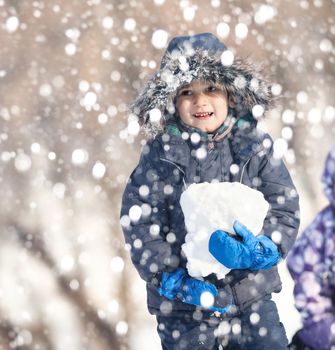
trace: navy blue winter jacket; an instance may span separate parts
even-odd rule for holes
[[[226,137],[220,138],[222,131],[215,135],[208,136],[198,131],[201,136],[199,143],[192,143],[191,138],[184,136],[195,131],[180,124],[167,128],[144,146],[139,163],[131,175],[123,195],[121,221],[126,241],[131,249],[131,258],[141,277],[147,282],[148,302],[149,311],[154,314],[172,314],[184,310],[195,311],[195,306],[181,303],[180,301],[169,301],[158,294],[156,289],[160,282],[160,274],[164,271],[172,272],[178,267],[186,267],[186,261],[181,249],[186,233],[183,214],[179,202],[181,194],[189,184],[216,181],[240,182],[262,192],[271,206],[264,223],[263,233],[271,238],[271,234],[276,230],[281,238],[278,248],[284,258],[295,241],[299,224],[299,211],[298,196],[289,174],[282,160],[273,158],[273,144],[270,136],[259,131],[256,127],[256,121],[251,118],[247,122],[242,118]],[[236,303],[242,311],[254,301],[281,289],[281,283],[276,265],[268,270],[253,271],[247,270],[233,270],[222,280],[217,280],[214,274],[204,278],[216,285],[219,289],[228,285],[232,288]],[[196,150],[201,147],[206,147],[207,157],[199,160],[196,156]],[[238,172],[230,172],[232,164],[238,165]]]
[[[274,105],[271,85],[260,67],[247,60],[234,57],[233,61],[227,62],[223,58],[223,54],[228,48],[211,33],[202,33],[191,36],[174,37],[169,44],[159,69],[146,83],[131,107],[131,111],[151,137],[148,143],[144,146],[139,164],[131,175],[123,196],[121,215],[121,221],[126,241],[131,249],[131,258],[141,277],[147,282],[149,312],[160,314],[171,314],[187,310],[194,312],[195,306],[175,301],[169,301],[158,294],[156,289],[160,282],[161,272],[172,272],[178,267],[186,267],[186,262],[181,250],[186,233],[183,214],[179,202],[181,194],[189,184],[194,183],[217,181],[237,181],[261,191],[271,206],[263,228],[263,233],[270,237],[277,230],[276,237],[281,237],[278,247],[284,258],[296,238],[299,222],[299,213],[298,196],[287,170],[282,161],[273,157],[272,141],[269,135],[258,133],[252,111],[255,106],[261,107],[265,114]],[[229,116],[225,122],[230,120],[237,121],[229,134],[224,126],[213,135],[201,134],[200,142],[192,144],[191,137],[184,137],[195,131],[181,124],[175,108],[175,100],[178,89],[195,79],[213,82],[223,86],[229,98],[235,102],[235,107],[229,110]],[[218,281],[214,274],[205,278],[215,284],[217,288],[231,288],[240,311],[249,306],[252,302],[281,289],[281,284],[276,266],[268,270],[257,271],[241,270],[233,270],[222,280]],[[196,150],[201,147],[205,147],[208,155],[202,159],[196,158]],[[159,121],[151,116],[153,110],[162,117]],[[238,165],[239,172],[230,171],[232,164]]]

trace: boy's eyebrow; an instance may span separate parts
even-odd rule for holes
[[[179,88],[178,91],[185,89],[186,89],[190,88],[190,84],[186,84],[188,85],[184,85]]]
[[[221,84],[217,82],[207,81],[205,83],[205,87],[211,86],[215,86],[215,87],[220,89],[225,92],[227,92],[226,91],[225,87]],[[177,89],[177,95],[181,92],[185,90],[193,88],[191,84],[186,84]]]

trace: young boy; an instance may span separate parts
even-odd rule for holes
[[[288,172],[282,161],[274,157],[271,137],[256,130],[257,121],[251,112],[258,116],[270,107],[272,99],[270,86],[258,71],[249,63],[234,58],[232,53],[211,33],[202,33],[191,36],[175,37],[169,44],[158,72],[149,80],[132,107],[132,112],[136,114],[151,137],[143,149],[139,164],[131,175],[123,196],[121,221],[126,241],[131,248],[132,260],[140,275],[147,283],[148,306],[149,312],[156,315],[158,323],[157,329],[164,349],[284,349],[288,346],[285,331],[279,320],[277,309],[271,298],[271,292],[280,292],[281,284],[276,265],[277,260],[285,257],[294,242],[299,224],[298,213],[298,197]],[[211,236],[208,249],[218,261],[232,269],[223,280],[218,280],[214,274],[202,279],[191,278],[187,273],[185,257],[180,250],[186,234],[183,214],[179,202],[181,194],[189,184],[214,181],[240,182],[262,192],[270,207],[261,235],[256,237],[240,223],[236,222],[234,226],[237,236],[233,238],[223,231],[216,231]]]

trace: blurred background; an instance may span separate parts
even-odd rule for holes
[[[143,0],[0,0],[0,184],[1,188],[0,277],[0,349],[73,350],[160,349],[154,318],[147,313],[145,288],[131,264],[119,225],[120,200],[128,176],[136,164],[145,138],[132,123],[128,128],[127,105],[134,99],[145,78],[156,71],[167,43],[173,36],[209,31],[217,35],[237,56],[248,57],[257,62],[262,61],[275,82],[273,92],[280,97],[278,107],[259,123],[261,128],[270,132],[292,175],[301,198],[302,230],[326,203],[320,180],[326,154],[335,139],[334,72],[335,0],[232,0]],[[285,282],[284,291],[276,297],[289,339],[299,326],[299,316],[294,308],[291,280],[282,262],[281,273]]]

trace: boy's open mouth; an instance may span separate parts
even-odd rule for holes
[[[213,114],[213,112],[200,112],[192,114],[192,116],[198,119],[206,119],[210,118]]]

